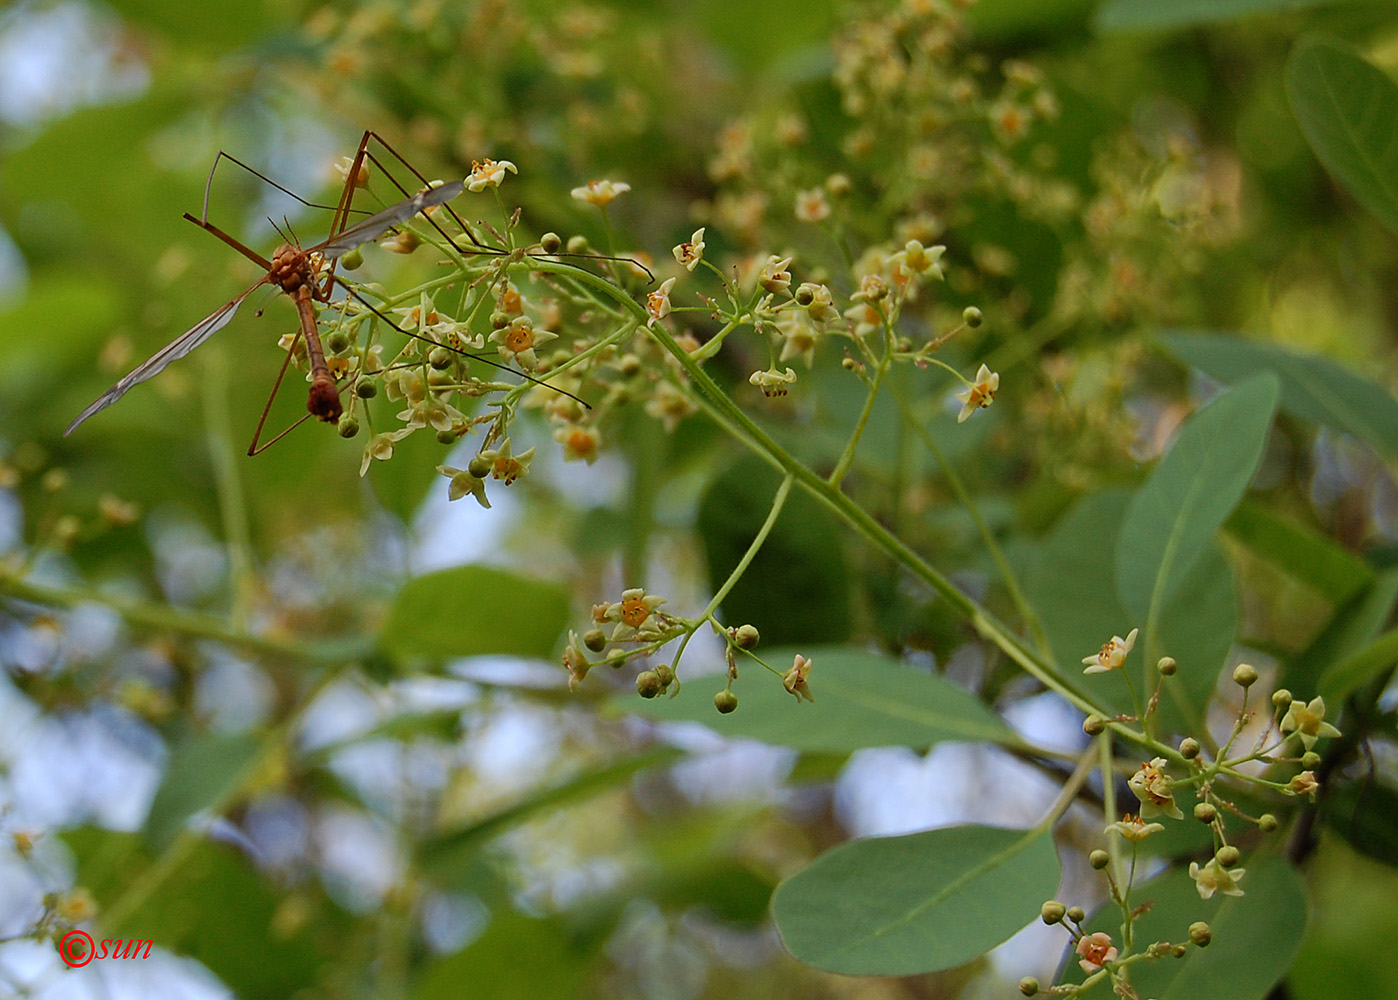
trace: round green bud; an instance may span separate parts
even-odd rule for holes
[[[1185,759],[1190,760],[1196,758],[1201,751],[1201,746],[1197,740],[1191,737],[1187,737],[1182,739],[1179,745],[1179,752]]]
[[[744,650],[751,650],[759,644],[760,636],[758,629],[750,624],[744,624],[736,629],[733,636],[734,642],[737,647]]]
[[[1258,674],[1255,668],[1248,664],[1244,663],[1239,665],[1234,669],[1232,677],[1235,683],[1244,688],[1248,688],[1258,680]]]
[[[559,253],[563,245],[562,238],[556,233],[551,231],[544,234],[540,237],[540,246],[543,253],[552,255]]]
[[[1076,924],[1080,924],[1085,919],[1086,915],[1082,908],[1077,906],[1073,906],[1068,908],[1066,915],[1068,920]]]
[[[983,322],[983,316],[982,312],[979,308],[972,306],[964,308],[962,315],[964,323],[969,327],[974,329],[980,327]]]
[[[1212,936],[1211,929],[1208,923],[1204,921],[1196,921],[1191,924],[1188,930],[1190,939],[1197,947],[1206,947],[1210,944]]]
[[[467,470],[470,475],[477,479],[483,479],[490,474],[492,466],[490,462],[477,454],[468,464]]]
[[[349,345],[349,337],[341,330],[337,329],[329,332],[324,341],[325,345],[331,353],[338,355],[346,350]]]
[[[602,652],[607,643],[605,633],[600,629],[594,628],[589,630],[584,634],[583,639],[584,644],[588,650],[597,653]]]
[[[1044,903],[1041,907],[1041,920],[1047,925],[1059,924],[1064,918],[1067,911],[1065,906],[1060,902],[1051,900]]]
[[[661,693],[663,686],[656,671],[646,670],[637,675],[635,683],[637,693],[642,697],[648,699],[654,698]]]
[[[1095,736],[1100,734],[1106,729],[1106,721],[1101,717],[1095,714],[1090,714],[1085,719],[1082,726],[1084,732],[1090,736]]]
[[[1019,981],[1018,988],[1021,994],[1027,997],[1031,997],[1037,994],[1040,990],[1040,985],[1038,979],[1032,976],[1026,976]]]
[[[730,690],[724,690],[717,693],[714,698],[714,705],[718,712],[722,714],[729,714],[736,710],[738,702],[737,696]]]
[[[1174,658],[1168,656],[1160,658],[1157,664],[1157,669],[1162,676],[1173,676],[1177,671],[1177,663]]]
[[[1322,760],[1321,756],[1317,753],[1313,751],[1307,751],[1302,755],[1300,763],[1303,769],[1313,769],[1319,766]]]
[[[498,330],[503,329],[509,326],[511,321],[509,315],[502,311],[497,310],[491,313],[490,322],[493,330]]]
[[[662,688],[667,687],[675,680],[675,675],[671,666],[667,664],[661,664],[654,669],[661,682]]]
[[[1199,802],[1194,806],[1193,813],[1195,819],[1204,823],[1212,823],[1217,816],[1217,810],[1215,806],[1207,802]]]
[[[1241,858],[1239,850],[1234,845],[1225,845],[1218,850],[1215,856],[1220,866],[1226,869],[1231,868],[1237,865]]]
[[[1096,849],[1091,852],[1089,856],[1089,862],[1092,868],[1096,870],[1101,870],[1107,867],[1110,863],[1111,859],[1110,855],[1106,850],[1100,849]]]
[[[847,370],[854,370],[858,367],[858,363],[852,357],[844,357],[841,363],[843,368]]]
[[[797,290],[794,296],[796,302],[803,307],[808,306],[814,301],[814,288],[808,284],[802,284]]]
[[[370,399],[376,397],[378,390],[377,384],[369,380],[360,380],[355,387],[355,391],[358,396],[363,399]]]
[[[1258,819],[1258,826],[1261,831],[1265,833],[1275,832],[1279,827],[1279,822],[1276,816],[1270,813],[1265,813]]]
[[[339,259],[339,263],[342,268],[346,270],[351,271],[358,269],[363,263],[363,255],[360,248],[355,248],[344,254]]]
[[[1294,699],[1292,694],[1288,689],[1280,688],[1275,691],[1272,695],[1271,700],[1274,706],[1278,709],[1284,711],[1288,708]]]
[[[440,444],[449,445],[454,443],[457,439],[458,435],[453,429],[447,428],[436,432],[436,439]]]
[[[566,246],[568,252],[572,254],[580,254],[587,253],[590,248],[589,243],[586,237],[582,235],[574,235],[568,239]]]
[[[453,362],[455,353],[444,347],[439,346],[432,349],[429,353],[428,359],[431,367],[437,370],[443,370],[449,368]]]
[[[347,413],[340,418],[337,426],[338,432],[342,438],[352,438],[356,436],[361,428],[358,419]]]
[[[1170,951],[1171,955],[1176,958],[1182,958],[1186,956],[1187,952],[1187,948],[1183,945],[1175,945]]]

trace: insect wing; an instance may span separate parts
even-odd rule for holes
[[[320,252],[327,260],[335,260],[352,250],[375,239],[393,227],[406,221],[425,209],[442,204],[457,197],[464,190],[464,181],[454,181],[449,183],[430,188],[371,216],[359,222],[313,250]]]
[[[268,279],[260,280],[243,293],[210,315],[170,343],[125,376],[83,411],[65,430],[65,436],[70,434],[87,419],[120,399],[130,388],[157,375],[172,362],[186,356],[229,323],[246,297]]]

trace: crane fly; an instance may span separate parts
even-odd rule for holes
[[[454,181],[419,192],[344,229],[318,245],[305,249],[287,242],[277,247],[270,262],[205,220],[188,218],[264,268],[267,273],[243,292],[198,323],[127,374],[78,415],[64,432],[66,437],[89,418],[117,401],[132,387],[157,375],[172,362],[188,355],[231,321],[243,302],[262,285],[272,285],[291,296],[298,313],[301,334],[305,340],[312,378],[307,407],[310,413],[327,422],[338,420],[342,410],[338,393],[324,356],[312,300],[328,301],[334,278],[331,272],[322,285],[319,275],[324,262],[335,262],[345,254],[373,240],[428,208],[448,202],[464,191],[464,181]]]

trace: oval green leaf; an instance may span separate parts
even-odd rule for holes
[[[1129,504],[1121,529],[1116,552],[1116,582],[1123,607],[1137,620],[1153,623],[1207,548],[1213,545],[1216,532],[1240,500],[1259,463],[1279,393],[1277,379],[1268,373],[1247,381],[1209,403],[1186,422],[1168,452]]]
[[[826,971],[851,975],[911,975],[960,966],[1003,942],[1036,917],[1042,902],[1058,890],[1061,868],[1049,830],[1024,831],[971,825],[934,830],[905,836],[856,840],[834,848],[778,887],[772,898],[773,916],[785,946],[799,961]]]
[[[379,637],[380,649],[398,661],[419,658],[437,659],[483,655],[507,655],[542,658],[550,657],[569,618],[569,595],[559,586],[492,567],[473,565],[433,572],[410,580],[397,594]]]
[[[1206,920],[1213,931],[1211,944],[1206,948],[1190,947],[1182,959],[1171,957],[1132,965],[1132,984],[1140,996],[1171,1000],[1196,1000],[1207,997],[1226,997],[1230,1000],[1261,1000],[1284,975],[1299,948],[1306,929],[1307,901],[1299,875],[1285,860],[1274,855],[1256,855],[1245,860],[1242,897],[1216,896],[1203,901],[1186,869],[1177,868],[1131,891],[1131,903],[1145,909],[1134,926],[1133,937],[1140,944],[1161,941],[1186,944],[1191,922]],[[1120,947],[1121,912],[1114,904],[1095,912],[1086,929],[1109,933]],[[1081,982],[1084,977],[1072,955],[1066,981]]]
[[[171,842],[187,820],[199,812],[223,807],[239,788],[247,775],[261,757],[261,743],[251,735],[215,733],[199,736],[177,747],[173,753],[148,815],[145,830],[152,845],[161,850]]]
[[[813,662],[808,682],[816,702],[798,702],[775,677],[755,663],[740,666],[742,675],[732,688],[739,698],[739,708],[729,715],[719,715],[710,696],[723,683],[715,678],[702,678],[687,682],[678,696],[645,701],[630,693],[612,701],[614,710],[639,714],[655,720],[700,722],[726,736],[752,739],[814,753],[844,753],[875,746],[905,746],[922,749],[942,741],[985,742],[1018,745],[1020,741],[1004,722],[978,698],[941,676],[902,666],[876,654],[846,648],[817,648],[804,651]],[[765,661],[782,670],[790,668],[794,650],[759,650]]]
[[[1233,337],[1172,331],[1160,334],[1157,339],[1173,356],[1218,380],[1233,385],[1261,371],[1271,371],[1281,384],[1281,407],[1291,414],[1354,435],[1390,458],[1398,457],[1398,404],[1385,387],[1322,357],[1294,353],[1277,347]]]
[[[1286,67],[1286,88],[1293,112],[1316,156],[1336,180],[1387,227],[1398,234],[1398,85],[1348,46],[1334,40],[1313,36],[1302,39],[1293,50]]]

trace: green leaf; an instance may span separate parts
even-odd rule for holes
[[[1329,679],[1337,696],[1347,683],[1343,681],[1339,663],[1350,661],[1378,635],[1398,604],[1398,571],[1388,570],[1378,576],[1368,588],[1338,611],[1321,633],[1304,652],[1287,663],[1278,684],[1290,689],[1299,697],[1308,698],[1320,690],[1322,678],[1333,674]],[[1354,668],[1346,666],[1343,671],[1347,674]]]
[[[1229,535],[1246,545],[1256,556],[1281,568],[1295,579],[1313,588],[1332,604],[1341,605],[1354,597],[1373,581],[1374,574],[1365,561],[1323,535],[1256,503],[1243,502],[1224,525]]]
[[[1165,0],[1106,0],[1098,10],[1094,23],[1097,30],[1104,33],[1125,32],[1173,31],[1239,19],[1252,15],[1282,13],[1332,4],[1340,0]]]
[[[474,565],[433,572],[410,580],[397,594],[380,634],[380,646],[386,654],[400,661],[418,658],[438,659],[482,655],[508,655],[549,658],[570,616],[568,595],[560,586],[491,567]]]
[[[1286,88],[1294,114],[1313,150],[1329,172],[1363,205],[1393,232],[1398,233],[1398,85],[1342,42],[1311,35],[1298,42],[1286,65]]]
[[[1225,383],[1233,384],[1264,370],[1274,373],[1281,382],[1281,407],[1291,414],[1352,434],[1391,458],[1398,457],[1398,404],[1384,387],[1320,356],[1298,354],[1273,346],[1232,337],[1171,331],[1158,335],[1157,340],[1173,355]]]
[[[1140,996],[1169,1000],[1197,1000],[1208,997],[1225,997],[1229,1000],[1262,1000],[1285,973],[1304,936],[1307,918],[1306,896],[1298,873],[1283,859],[1273,855],[1255,855],[1247,859],[1240,885],[1245,894],[1237,898],[1215,894],[1211,900],[1202,900],[1186,869],[1176,868],[1132,891],[1131,904],[1144,909],[1132,933],[1139,947],[1154,941],[1186,942],[1189,924],[1202,919],[1212,927],[1212,943],[1205,948],[1188,947],[1185,957],[1143,962],[1132,966],[1132,984]],[[1103,907],[1088,921],[1088,930],[1109,932],[1120,947],[1121,910],[1113,904]],[[1066,966],[1070,982],[1081,982],[1084,977],[1074,957]]]
[[[1287,1000],[1334,1000],[1338,998],[1377,998],[1398,996],[1398,964],[1393,961],[1393,941],[1398,938],[1398,909],[1392,902],[1398,895],[1398,871],[1354,853],[1334,837],[1324,837],[1307,865],[1307,876],[1318,918],[1314,921],[1287,977]]]
[[[834,848],[776,888],[771,909],[784,945],[798,960],[826,971],[852,975],[911,975],[960,966],[1007,939],[1036,917],[1042,902],[1058,890],[1061,868],[1049,830],[1023,831],[971,825],[934,830],[906,836],[855,840]]]
[[[722,683],[710,677],[687,682],[678,697],[642,700],[633,693],[612,700],[611,708],[657,720],[700,722],[726,736],[751,739],[810,752],[848,752],[874,746],[906,746],[921,749],[941,741],[988,742],[1018,745],[1018,738],[983,701],[943,677],[900,665],[867,651],[830,647],[804,650],[813,663],[809,681],[816,702],[798,702],[775,677],[755,663],[739,664],[741,676],[733,688],[740,701],[735,713],[719,715],[710,696]],[[793,650],[761,650],[764,661],[781,670],[790,668]]]
[[[1383,776],[1365,774],[1355,778],[1346,778],[1328,783],[1321,804],[1321,814],[1328,827],[1360,853],[1394,867],[1398,867],[1398,830],[1393,821],[1398,814],[1398,793]]]
[[[793,489],[776,524],[748,568],[724,598],[721,610],[724,620],[737,624],[752,623],[772,645],[795,643],[833,643],[845,641],[851,633],[853,575],[846,557],[840,527],[829,512],[801,491]],[[781,478],[759,460],[746,456],[721,473],[707,486],[698,510],[696,530],[704,545],[710,587],[717,591],[740,560],[769,514]]]
[[[1393,668],[1398,661],[1398,628],[1387,632],[1368,645],[1334,664],[1322,674],[1319,683],[1320,692],[1329,704],[1337,706],[1351,693],[1371,679]]]
[[[428,967],[411,993],[412,1000],[461,1000],[465,996],[505,1000],[569,1000],[582,994],[588,973],[600,956],[596,943],[585,939],[559,919],[535,919],[515,913],[494,914],[485,933],[468,947]]]
[[[1131,495],[1113,489],[1084,497],[1055,526],[1043,542],[1037,566],[1027,582],[1030,601],[1039,611],[1062,680],[1076,691],[1118,714],[1138,711],[1124,678],[1113,674],[1084,676],[1081,659],[1097,651],[1113,634],[1122,635],[1140,624],[1122,608],[1113,579],[1100,568],[1115,563],[1115,548]],[[1162,724],[1169,730],[1190,731],[1213,691],[1237,630],[1238,612],[1234,576],[1217,545],[1211,543],[1162,612],[1159,624],[1161,650],[1178,660],[1182,668],[1166,686],[1160,707]],[[1124,665],[1138,693],[1153,690],[1157,680],[1154,664],[1138,647]]]
[[[1204,551],[1214,542],[1214,535],[1241,498],[1259,462],[1277,400],[1278,384],[1273,376],[1264,374],[1232,389],[1197,412],[1185,424],[1169,450],[1129,505],[1121,528],[1116,555],[1116,577],[1122,605],[1133,618],[1147,623],[1147,641],[1152,640],[1151,627]]]
[[[249,734],[208,734],[199,736],[175,748],[146,822],[146,834],[158,850],[169,844],[190,817],[204,810],[219,810],[238,791],[250,770],[256,766],[261,757],[262,743]]]

